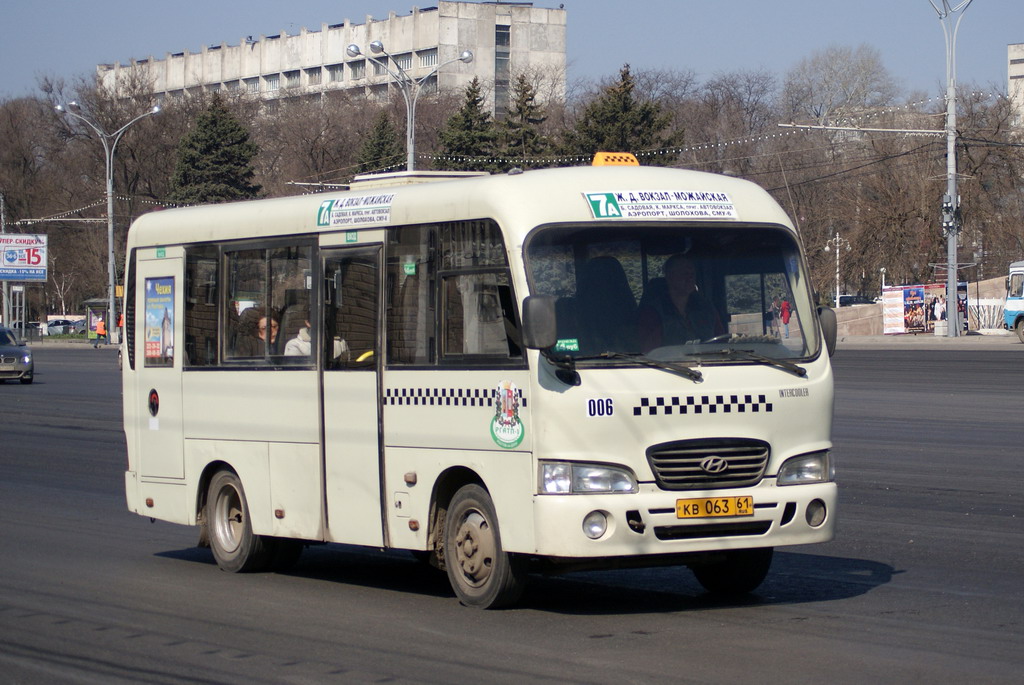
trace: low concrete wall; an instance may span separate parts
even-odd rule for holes
[[[837,319],[837,332],[839,337],[854,336],[883,335],[882,304],[872,304],[870,305],[858,305],[843,307],[835,310]]]

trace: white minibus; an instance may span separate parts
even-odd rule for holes
[[[835,340],[835,314],[816,307],[799,236],[784,212],[765,191],[744,179],[637,165],[625,155],[599,155],[594,166],[485,175],[420,172],[360,177],[345,191],[152,212],[135,221],[128,236],[123,386],[128,462],[125,481],[128,509],[146,517],[197,527],[221,569],[234,572],[285,569],[311,544],[336,543],[410,551],[446,570],[456,596],[466,605],[488,609],[517,601],[530,574],[657,564],[687,566],[709,592],[750,593],[767,577],[774,547],[823,542],[833,537],[837,494],[830,451],[834,391],[829,356]]]

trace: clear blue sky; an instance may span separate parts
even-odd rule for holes
[[[544,8],[563,4],[567,10],[569,79],[612,77],[627,60],[635,69],[678,67],[695,71],[702,80],[720,73],[763,67],[781,77],[801,59],[832,45],[857,46],[863,42],[879,50],[887,68],[906,90],[939,94],[945,79],[944,41],[941,23],[927,0],[613,0],[566,0],[533,3]],[[246,0],[181,0],[151,2],[144,0],[4,0],[2,16],[4,29],[0,44],[0,97],[36,94],[40,74],[70,79],[94,74],[95,65],[189,50],[198,51],[204,44],[237,43],[246,35],[296,34],[302,26],[317,30],[322,23],[339,23],[347,17],[361,24],[367,15],[386,17],[390,9],[406,15],[414,5],[432,7],[432,0]],[[967,9],[959,32],[957,58],[959,81],[1006,91],[1006,44],[1024,42],[1024,0],[975,0]]]

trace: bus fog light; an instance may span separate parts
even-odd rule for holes
[[[827,511],[825,503],[819,499],[814,499],[808,505],[805,514],[807,524],[814,528],[821,526],[825,520]]]
[[[593,511],[586,515],[583,521],[583,530],[586,536],[591,539],[599,539],[606,533],[608,526],[607,515],[601,511]]]

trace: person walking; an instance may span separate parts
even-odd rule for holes
[[[101,317],[97,320],[95,329],[96,333],[96,341],[93,348],[97,348],[102,340],[103,345],[108,343],[105,319]]]
[[[785,338],[789,338],[789,326],[791,315],[791,310],[790,305],[787,299],[783,299],[780,306],[780,316],[784,331]]]

